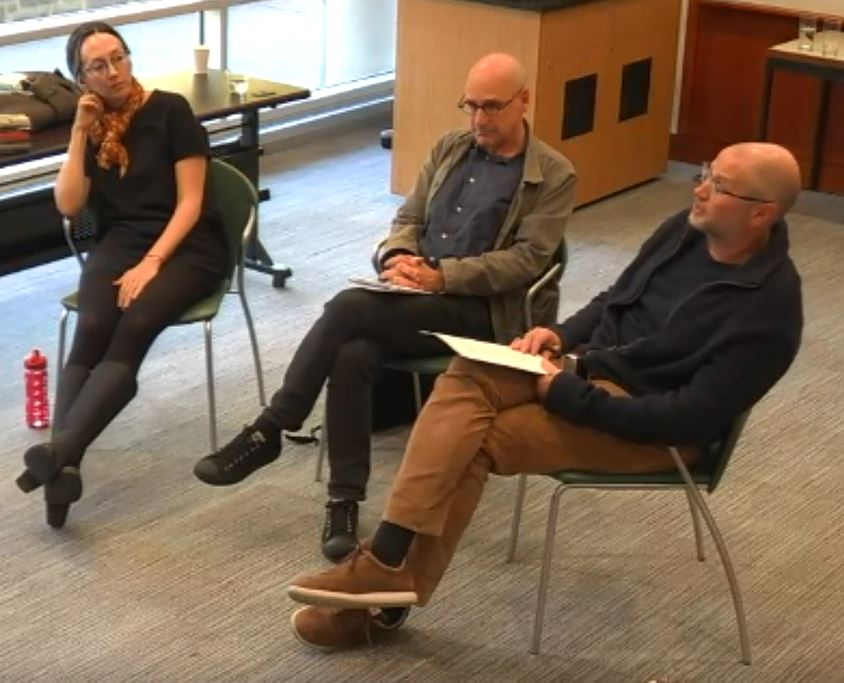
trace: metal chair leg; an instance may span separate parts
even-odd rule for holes
[[[530,654],[539,654],[546,602],[553,550],[556,531],[560,497],[567,488],[565,484],[559,484],[550,498],[548,516],[546,528],[546,535],[541,568],[532,638],[529,650]]]
[[[209,411],[209,433],[212,453],[217,451],[217,435],[216,412],[213,360],[212,331],[211,321],[203,321],[203,327],[205,340],[206,374]]]
[[[66,334],[68,311],[66,308],[62,308],[59,320],[58,353],[56,367],[56,382],[58,383],[64,365]]]
[[[507,556],[506,557],[506,562],[514,562],[518,541],[523,504],[526,490],[527,479],[527,475],[522,474],[518,476],[517,487],[514,506],[511,523],[511,529]]]
[[[687,492],[701,514],[713,539],[724,569],[733,601],[739,635],[741,652],[741,661],[746,665],[751,665],[751,655],[744,608],[735,572],[722,536],[712,515],[705,501],[693,481],[677,450],[673,448],[668,448],[686,485]]]
[[[237,294],[240,300],[250,339],[257,380],[259,402],[262,407],[266,406],[266,399],[264,382],[261,362],[256,333],[253,320],[243,287],[243,278],[241,273]]]
[[[705,561],[705,550],[701,531],[699,515],[697,509],[691,496],[687,489],[686,491],[687,502],[689,506],[695,540],[696,550],[696,556],[699,561]]]
[[[328,435],[327,418],[327,403],[324,408],[323,413],[321,429],[321,433],[319,441],[318,453],[315,468],[315,482],[322,482],[323,465],[327,444]]]
[[[412,372],[412,382],[416,415],[418,416],[421,411],[422,404],[420,376],[418,372]]]
[[[63,307],[59,319],[58,348],[58,353],[56,362],[55,381],[56,392],[54,394],[54,399],[53,409],[54,411],[58,387],[64,367],[64,360],[66,337],[67,317],[68,319],[69,310]],[[55,420],[52,420],[51,429],[51,439],[55,434]]]

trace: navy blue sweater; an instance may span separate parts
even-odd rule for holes
[[[577,424],[593,427],[627,440],[668,445],[705,445],[718,440],[736,417],[757,402],[789,368],[799,348],[803,321],[800,278],[788,254],[788,228],[783,220],[774,225],[767,247],[736,269],[730,278],[705,284],[677,303],[662,327],[653,334],[619,346],[619,320],[624,307],[639,299],[655,269],[673,258],[684,243],[697,237],[697,231],[688,224],[688,211],[683,211],[664,222],[643,246],[612,287],[595,297],[589,304],[555,328],[563,341],[564,351],[581,350],[588,373],[611,380],[628,391],[633,398],[611,397],[607,392],[574,375],[560,373],[552,383],[545,400],[546,409]]]

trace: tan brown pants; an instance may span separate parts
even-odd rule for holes
[[[578,426],[547,412],[538,400],[535,375],[457,358],[438,380],[411,433],[405,455],[391,490],[384,517],[388,521],[417,532],[407,563],[415,577],[420,604],[427,603],[448,566],[455,549],[476,508],[489,472],[501,475],[526,474],[548,474],[568,468],[585,471],[648,472],[675,469],[666,447],[631,443],[590,428]],[[628,395],[611,382],[596,379],[594,383],[616,397]],[[697,453],[690,451],[683,454],[687,463],[693,461]]]

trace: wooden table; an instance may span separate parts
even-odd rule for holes
[[[821,159],[821,153],[825,138],[827,113],[831,83],[835,81],[844,81],[844,37],[841,37],[838,56],[824,56],[818,51],[799,50],[797,39],[770,47],[767,52],[760,118],[758,129],[758,140],[766,141],[773,79],[776,70],[804,73],[821,79],[821,92],[817,109],[813,134],[812,153],[808,183],[808,189],[817,189]],[[815,44],[822,44],[824,34],[818,33],[815,37]]]
[[[236,166],[246,174],[258,189],[259,179],[259,136],[260,110],[307,98],[311,95],[308,89],[249,77],[249,92],[243,97],[230,93],[225,71],[212,70],[205,74],[196,74],[186,71],[143,80],[145,87],[180,93],[186,97],[199,121],[204,122],[238,116],[240,120],[218,132],[234,131],[236,137],[233,142],[212,146],[212,152]],[[48,188],[0,199],[0,274],[11,272],[66,255],[61,231],[60,218],[53,205],[52,188]],[[0,168],[14,167],[32,161],[62,154],[66,151],[70,133],[70,124],[65,124],[34,133],[32,147],[25,152],[0,157]],[[248,267],[271,275],[274,287],[282,287],[292,272],[290,268],[273,261],[260,241],[257,234],[246,255]],[[262,200],[269,198],[268,190],[258,190]]]

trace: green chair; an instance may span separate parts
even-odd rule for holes
[[[260,406],[266,405],[265,393],[261,363],[254,324],[245,293],[244,268],[244,251],[255,230],[258,198],[255,188],[246,176],[234,167],[218,159],[212,159],[209,164],[206,188],[219,213],[225,233],[229,256],[227,275],[220,283],[216,291],[190,308],[173,325],[181,325],[201,322],[204,330],[208,404],[209,408],[209,437],[212,452],[217,450],[217,426],[213,363],[212,324],[226,294],[237,294],[240,300],[250,339],[255,368]],[[94,234],[94,225],[91,215],[84,210],[78,217],[63,219],[65,239],[81,266],[85,261],[81,250]],[[62,311],[59,322],[59,340],[58,357],[60,368],[64,363],[67,317],[70,312],[78,313],[78,291],[61,299]]]
[[[530,652],[534,654],[539,653],[560,499],[561,495],[569,489],[637,490],[666,490],[681,491],[686,494],[690,510],[698,560],[705,561],[705,556],[699,518],[702,514],[714,542],[726,575],[735,611],[741,650],[741,661],[748,665],[752,662],[743,604],[735,573],[722,536],[700,489],[713,493],[720,481],[749,415],[748,410],[737,418],[722,439],[711,446],[708,453],[697,463],[690,467],[686,467],[675,447],[669,450],[678,470],[657,473],[633,474],[597,473],[575,471],[561,471],[549,476],[559,482],[550,498],[545,539]],[[512,524],[507,562],[514,561],[527,476],[520,474]]]
[[[423,404],[421,385],[421,375],[437,375],[445,371],[451,361],[453,354],[445,353],[441,355],[415,358],[393,358],[386,361],[383,365],[389,369],[410,373],[412,381],[415,411],[418,416]],[[526,330],[533,328],[532,311],[532,303],[537,293],[550,282],[561,278],[567,263],[567,246],[564,238],[550,266],[531,286],[526,293],[523,305],[523,315]],[[327,427],[327,416],[324,411],[322,423],[322,434],[319,440],[319,449],[315,469],[315,482],[321,481],[328,434]],[[380,251],[384,242],[383,240],[375,246],[372,257],[373,268],[378,272],[380,261]]]

